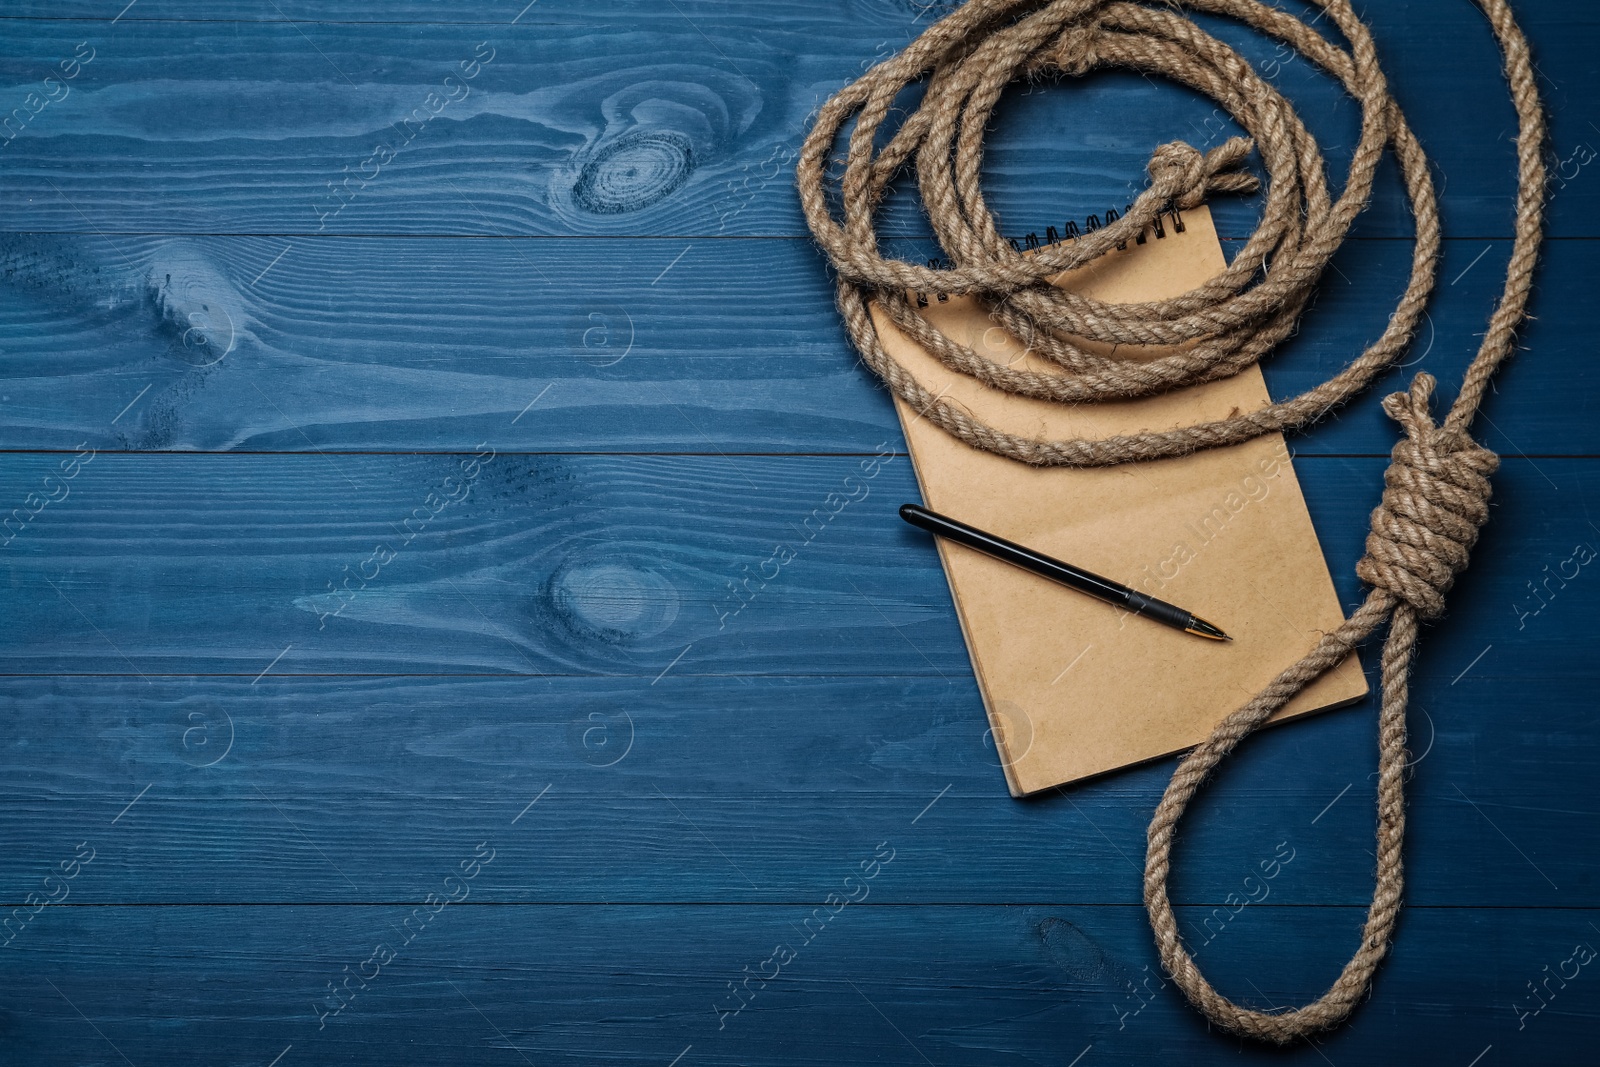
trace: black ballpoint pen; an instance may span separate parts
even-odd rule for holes
[[[900,516],[911,525],[979,551],[1144,617],[1204,638],[1221,641],[1232,640],[1221,629],[1188,611],[1012,542],[914,504],[903,504],[899,510]]]

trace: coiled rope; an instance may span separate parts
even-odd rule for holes
[[[1288,101],[1238,54],[1177,10],[1117,0],[971,0],[823,105],[796,166],[799,194],[809,226],[837,272],[837,299],[850,337],[867,365],[924,417],[973,447],[1041,466],[1101,466],[1173,456],[1305,426],[1365,388],[1407,348],[1434,285],[1440,238],[1437,202],[1424,154],[1389,91],[1369,32],[1345,0],[1313,0],[1347,42],[1337,46],[1303,21],[1254,0],[1185,0],[1181,7],[1235,19],[1295,49],[1341,82],[1362,107],[1361,133],[1340,196],[1331,199],[1321,152]],[[1441,425],[1429,413],[1433,377],[1418,373],[1409,391],[1386,397],[1383,407],[1402,427],[1357,575],[1372,588],[1358,609],[1181,761],[1149,826],[1144,896],[1164,969],[1192,1002],[1218,1026],[1281,1044],[1341,1023],[1364,994],[1389,944],[1401,900],[1407,678],[1421,620],[1436,617],[1485,520],[1496,457],[1467,434],[1492,375],[1512,351],[1530,292],[1543,223],[1545,125],[1528,48],[1505,0],[1478,0],[1499,42],[1519,126],[1515,238],[1502,294],[1454,404]],[[1376,886],[1359,948],[1324,996],[1297,1009],[1266,1013],[1236,1005],[1209,985],[1183,944],[1166,890],[1175,829],[1194,793],[1229,752],[1303,688],[1387,623],[1382,653]],[[1092,440],[1040,440],[999,431],[928,391],[885,351],[867,307],[876,301],[900,329],[947,365],[1005,392],[1071,403],[1145,396],[1232,375],[1258,360],[1292,332],[1323,270],[1369,197],[1377,164],[1392,146],[1415,215],[1416,239],[1409,282],[1382,334],[1338,374],[1302,395],[1220,421]],[[1122,217],[1078,238],[1024,255],[1001,235],[979,189],[984,129],[1004,88],[1014,80],[1058,73],[1077,77],[1104,66],[1167,76],[1213,99],[1249,133],[1203,153],[1181,142],[1159,146],[1148,164],[1150,183]],[[1239,166],[1257,149],[1268,177],[1260,224],[1225,272],[1201,288],[1168,300],[1117,306],[1058,290],[1049,279],[1137,238],[1166,211],[1193,207],[1212,194],[1255,191],[1258,181]],[[1042,374],[1006,367],[942,334],[919,313],[906,292],[976,295],[990,302],[994,320],[1062,369]],[[893,176],[913,165],[927,215],[951,265],[946,270],[881,256],[873,222]],[[926,79],[923,97],[879,151],[875,140],[901,90]],[[1075,338],[1126,346],[1181,345],[1182,350],[1145,361],[1095,355]],[[842,174],[834,184],[825,171],[836,139],[854,116]]]

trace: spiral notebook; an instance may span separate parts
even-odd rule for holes
[[[1172,459],[1100,469],[1035,468],[968,447],[896,400],[926,506],[1191,610],[1228,631],[1233,642],[1210,642],[1132,615],[961,546],[939,541],[940,551],[1009,789],[1018,797],[1189,749],[1344,618],[1283,437],[1272,433],[1239,445]],[[1138,401],[1071,406],[1002,394],[947,368],[894,328],[886,313],[872,308],[885,347],[931,391],[1010,432],[1058,439],[1177,427],[1258,408],[1269,400],[1260,370],[1253,366],[1232,378]],[[1221,272],[1226,264],[1207,208],[1167,216],[1138,241],[1056,281],[1065,288],[1118,303],[1163,299],[1186,292]],[[971,297],[928,301],[923,313],[944,333],[1001,362],[1046,373],[1060,369],[1026,351]],[[1273,718],[1279,721],[1354,702],[1368,691],[1355,655],[1298,695]]]

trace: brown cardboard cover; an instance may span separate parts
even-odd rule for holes
[[[1100,469],[1037,468],[968,447],[896,399],[926,506],[1191,610],[1229,632],[1232,643],[1208,641],[1135,616],[964,547],[940,540],[939,548],[1010,789],[1018,797],[1190,748],[1344,618],[1281,434],[1179,458]],[[1059,439],[1178,427],[1261,407],[1269,398],[1259,368],[1189,389],[1137,401],[1067,405],[1004,394],[948,369],[902,334],[876,305],[872,310],[885,347],[932,392],[964,405],[982,420],[1015,433]],[[1108,302],[1132,302],[1175,297],[1221,272],[1226,266],[1208,209],[1183,213],[1185,228],[1111,254],[1057,280],[1057,284]],[[994,324],[977,300],[953,297],[923,310],[941,331],[995,360],[1043,372],[1058,370]],[[1274,722],[1355,701],[1368,690],[1354,654],[1280,710]]]

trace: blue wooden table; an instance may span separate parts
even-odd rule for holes
[[[848,350],[792,188],[793,161],[809,115],[839,85],[907,42],[948,4],[915,0],[388,0],[10,0],[0,16],[0,481],[4,735],[0,748],[0,1063],[23,1064],[973,1064],[1583,1062],[1600,1008],[1600,884],[1596,871],[1600,443],[1593,333],[1600,240],[1600,11],[1560,0],[1520,1],[1553,117],[1550,240],[1523,343],[1478,426],[1502,456],[1493,519],[1443,621],[1426,629],[1414,685],[1406,910],[1392,956],[1350,1027],[1285,1052],[1211,1032],[1162,978],[1139,898],[1145,828],[1171,760],[1022,803],[1007,797],[935,551],[893,516],[916,488],[890,401]],[[1376,730],[1371,702],[1254,738],[1185,823],[1174,896],[1199,961],[1228,995],[1262,1007],[1314,998],[1353,950],[1370,891]],[[1488,26],[1468,0],[1368,4],[1393,87],[1437,168],[1447,237],[1440,289],[1408,368],[1293,443],[1311,511],[1344,603],[1361,595],[1352,572],[1394,433],[1376,401],[1421,366],[1454,389],[1496,295],[1509,246],[1513,119]],[[1126,203],[1159,141],[1215,144],[1235,130],[1207,101],[1134,75],[1104,74],[1010,95],[990,136],[987,188],[1005,227],[1022,233]],[[1408,218],[1392,164],[1298,335],[1266,368],[1276,396],[1322,380],[1380,331],[1408,267]],[[1339,176],[1356,131],[1355,106],[1289,54],[1222,26],[1297,101]],[[883,222],[897,250],[924,255],[929,233],[906,195]],[[866,490],[805,536],[799,524],[874,456]],[[1256,201],[1217,205],[1229,250],[1251,230]],[[742,581],[782,542],[804,547],[752,596]]]

